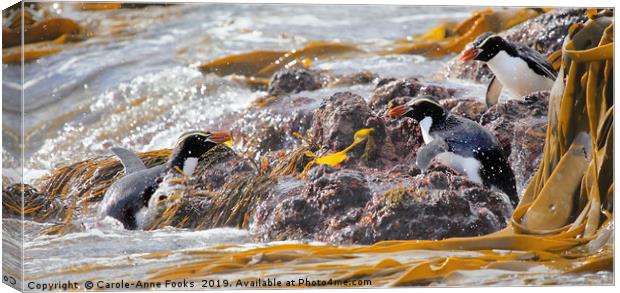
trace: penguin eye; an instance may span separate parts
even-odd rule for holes
[[[158,199],[160,202],[163,201],[165,201],[168,197],[165,195],[160,195]]]

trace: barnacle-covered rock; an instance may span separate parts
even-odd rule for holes
[[[337,169],[327,166],[318,166],[310,171],[306,181],[290,177],[282,177],[257,210],[250,230],[254,237],[263,241],[298,239],[311,239],[332,243],[347,243],[368,244],[383,240],[408,239],[442,239],[450,237],[483,235],[499,230],[506,225],[512,211],[512,207],[506,195],[493,191],[473,182],[446,166],[433,161],[426,174],[419,174],[419,170],[391,171]],[[406,169],[401,164],[400,169]]]
[[[273,95],[277,95],[294,93],[298,93],[302,91],[310,91],[318,89],[324,86],[327,82],[327,78],[321,71],[302,68],[284,68],[274,74],[269,83],[268,90],[269,94]]]
[[[372,82],[378,77],[370,71],[362,71],[354,73],[341,75],[329,70],[310,69],[302,67],[288,67],[280,70],[273,75],[269,82],[268,89],[269,94],[274,95],[292,94],[304,91],[311,91],[326,87],[352,86],[358,84],[367,84]]]
[[[446,88],[438,85],[426,84],[415,78],[409,78],[405,79],[381,79],[378,83],[370,99],[369,104],[372,109],[377,110],[381,107],[386,106],[391,101],[396,98],[403,97],[414,97],[420,95],[431,95],[439,100],[451,97],[455,94],[455,90],[450,88]]]
[[[356,131],[365,127],[365,123],[372,115],[371,111],[365,101],[361,96],[348,92],[338,92],[328,97],[324,98],[320,106],[314,112],[310,132],[318,144],[328,149],[335,151],[340,151],[353,143],[353,136]]]
[[[568,33],[569,27],[575,23],[582,23],[588,20],[585,8],[562,8],[553,10],[505,31],[499,34],[509,41],[517,42],[533,48],[546,55],[550,54],[561,49],[564,39]]]
[[[396,157],[398,162],[402,164],[415,164],[416,152],[423,144],[422,134],[418,123],[414,119],[407,117],[397,120],[393,119],[386,122],[386,134],[390,143],[386,146],[392,146],[393,155]]]
[[[535,172],[540,162],[540,157],[543,151],[544,144],[547,126],[547,115],[549,92],[543,91],[530,94],[522,99],[515,99],[509,100],[505,103],[500,103],[493,106],[481,116],[480,121],[481,125],[490,130],[498,139],[513,169],[519,190]]]
[[[251,232],[255,237],[265,241],[272,240],[299,239],[308,239],[327,240],[344,227],[354,224],[363,213],[363,208],[370,198],[370,188],[363,172],[347,169],[337,169],[324,165],[313,168],[307,175],[307,181],[286,177],[280,179],[278,184],[257,210]]]
[[[275,97],[274,100],[265,105],[248,108],[238,115],[238,120],[232,124],[231,129],[238,143],[249,153],[256,156],[265,154],[269,152],[276,151],[286,148],[291,148],[299,141],[292,138],[291,134],[295,132],[305,134],[311,126],[314,110],[319,104],[318,100],[302,96],[283,96],[281,97]]]
[[[196,183],[198,190],[213,191],[220,189],[228,181],[237,177],[247,176],[251,174],[256,174],[258,171],[248,160],[235,154],[236,153],[226,146],[219,145],[203,156],[201,164],[197,168],[195,172],[198,176],[198,180]]]
[[[365,230],[365,236],[360,243],[374,243],[381,240],[402,239],[446,239],[444,238],[482,235],[494,232],[504,227],[510,217],[512,209],[506,195],[492,191],[478,184],[472,182],[455,171],[434,161],[425,174],[416,176],[411,186],[397,186],[381,194],[375,194],[366,208],[367,214],[357,228]]]
[[[454,114],[459,115],[465,117],[474,121],[479,121],[483,113],[487,110],[487,106],[483,101],[476,99],[469,98],[467,99],[449,99],[441,100],[440,103],[444,108]]]

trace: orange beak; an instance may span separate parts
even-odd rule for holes
[[[219,132],[217,131],[212,131],[211,133],[212,135],[207,139],[209,140],[216,143],[223,143],[232,140],[232,134],[231,136],[230,132],[224,131]]]
[[[480,52],[480,50],[472,47],[465,50],[463,52],[460,58],[463,61],[468,61],[473,59],[478,56],[478,55]]]
[[[389,110],[387,114],[389,117],[396,118],[402,117],[405,114],[411,110],[411,109],[409,106],[405,105],[399,105]]]

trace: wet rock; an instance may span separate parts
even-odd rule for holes
[[[285,68],[275,73],[269,82],[268,91],[270,95],[281,95],[298,93],[304,91],[311,91],[326,87],[352,86],[358,84],[367,84],[372,82],[379,77],[368,71],[362,71],[350,74],[340,75],[328,70],[307,69],[302,67],[293,67],[291,68]]]
[[[285,68],[275,73],[269,82],[268,91],[270,95],[278,95],[296,93],[303,91],[310,91],[318,89],[324,86],[325,81],[321,71],[302,68]]]
[[[196,189],[203,190],[214,191],[220,189],[225,183],[230,181],[237,177],[249,176],[258,172],[253,164],[246,159],[238,155],[233,151],[227,147],[223,146],[218,146],[203,156],[201,163],[197,168],[195,172],[197,176],[197,182],[193,183],[199,187]]]
[[[561,8],[543,14],[538,17],[531,19],[500,34],[501,36],[510,41],[520,43],[533,48],[545,55],[548,55],[562,48],[562,44],[570,26],[575,23],[587,21],[586,8]]]
[[[447,63],[444,78],[449,79],[461,79],[472,80],[478,82],[485,83],[489,83],[494,75],[486,63],[475,61],[469,61],[465,62],[456,57],[456,58]]]
[[[409,78],[407,79],[383,79],[379,81],[370,99],[369,105],[372,109],[376,110],[388,104],[388,103],[396,98],[403,97],[414,97],[420,95],[432,95],[438,100],[449,98],[455,94],[455,90],[436,85],[426,84],[415,78]]]
[[[238,119],[230,128],[236,139],[247,152],[256,156],[260,156],[271,152],[293,147],[299,141],[291,136],[293,132],[305,134],[311,126],[313,114],[313,109],[319,105],[319,102],[313,99],[301,96],[288,97],[276,97],[276,99],[267,105],[262,107],[253,107],[245,110],[240,114]]]
[[[506,226],[512,210],[506,195],[492,191],[472,182],[445,166],[433,162],[427,174],[417,176],[412,186],[393,188],[382,194],[376,194],[366,208],[367,212],[358,229],[366,230],[361,243],[373,243],[378,241],[396,239],[443,239],[451,237],[458,237],[482,235],[494,232]]]
[[[406,96],[413,97],[417,95],[421,87],[421,86],[418,80],[419,79],[412,78],[408,79],[400,79],[402,80],[386,79],[380,80],[371,97],[369,102],[370,106],[374,109],[378,109],[378,108],[388,104],[391,101],[396,98]]]
[[[354,224],[359,218],[363,212],[363,208],[370,198],[370,192],[367,181],[363,173],[359,171],[344,169],[337,169],[327,166],[317,166],[308,173],[307,182],[287,177],[280,179],[279,184],[260,206],[257,210],[251,231],[254,236],[262,241],[292,239],[309,239],[326,240],[338,233],[338,231]]]
[[[277,126],[272,125],[268,123],[260,123],[255,132],[245,137],[244,146],[247,153],[254,154],[259,156],[271,151],[275,151],[284,148],[284,144],[286,140],[286,132],[281,131]]]
[[[377,75],[371,72],[367,71],[362,71],[355,73],[346,75],[338,76],[328,83],[327,87],[351,86],[358,84],[367,84],[372,82],[379,78]]]
[[[338,92],[324,99],[319,107],[314,111],[310,133],[317,143],[322,146],[333,151],[339,151],[350,145],[353,141],[353,136],[355,132],[366,127],[366,121],[372,116],[371,111],[365,101],[361,96],[348,92]]]
[[[387,140],[393,147],[394,155],[400,163],[405,163],[414,164],[416,155],[416,150],[422,146],[423,142],[421,130],[417,121],[411,118],[406,117],[395,119],[391,118],[387,118],[387,107],[379,113],[382,117],[386,117],[385,120]],[[391,106],[401,105],[413,99],[413,97],[406,96],[396,98],[390,102]]]
[[[522,99],[513,99],[503,103],[496,104],[483,114],[479,123],[496,135],[506,154],[514,172],[518,190],[520,190],[535,172],[539,164],[540,157],[543,151],[547,126],[547,116],[549,92],[545,91],[530,94]]]
[[[389,172],[391,174],[405,174],[411,176],[415,176],[420,175],[421,171],[419,167],[415,165],[411,165],[399,164],[390,169]]]
[[[279,179],[279,183],[257,210],[251,231],[255,238],[265,241],[295,239],[310,239],[332,243],[345,243],[368,244],[383,240],[408,239],[442,239],[450,237],[484,235],[504,228],[513,210],[507,196],[474,183],[450,168],[437,162],[432,162],[426,175],[402,165],[395,166],[391,171],[336,169],[326,166],[315,167],[308,174],[307,181],[287,177]]]
[[[510,41],[520,43],[535,49],[543,54],[547,56],[557,50],[559,50],[571,24],[587,20],[585,13],[586,9],[580,8],[569,8],[565,9],[556,9],[524,22],[506,31],[499,33],[499,35]],[[463,62],[457,56],[446,65],[447,68],[445,77],[453,79],[467,79],[482,82],[489,82],[493,74],[483,62]]]
[[[477,99],[473,99],[448,99],[440,101],[440,104],[447,110],[454,114],[459,115],[465,117],[474,121],[478,121],[482,115],[487,109],[486,104],[482,101]]]

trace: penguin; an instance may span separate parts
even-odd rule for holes
[[[166,163],[148,169],[141,160],[131,151],[116,147],[110,150],[120,159],[125,171],[125,176],[112,184],[105,193],[103,199],[98,208],[97,215],[100,220],[109,216],[121,222],[126,230],[136,230],[139,226],[137,215],[144,212],[143,208],[147,208],[150,198],[158,188],[164,177],[172,172],[178,172],[191,177],[197,165],[199,157],[217,145],[231,140],[232,136],[227,132],[214,132],[192,131],[180,136],[170,158]]]
[[[509,197],[511,203],[515,208],[519,201],[517,193],[514,174],[497,139],[494,135],[477,123],[469,119],[449,113],[430,96],[423,96],[414,99],[405,104],[394,107],[388,111],[388,116],[393,118],[408,117],[412,118],[418,122],[421,129],[424,145],[417,154],[416,163],[421,170],[425,171],[432,160],[436,159],[462,173],[467,175],[471,181],[481,184],[487,187],[499,189]]]
[[[482,34],[473,42],[471,46],[463,51],[460,58],[463,61],[475,60],[485,62],[494,74],[494,76],[487,89],[486,98],[487,105],[491,106],[497,103],[503,87],[507,89],[510,95],[517,97],[521,97],[536,91],[551,90],[557,76],[557,72],[553,68],[544,56],[533,49],[523,45],[507,41],[501,37],[492,33],[488,32]]]

